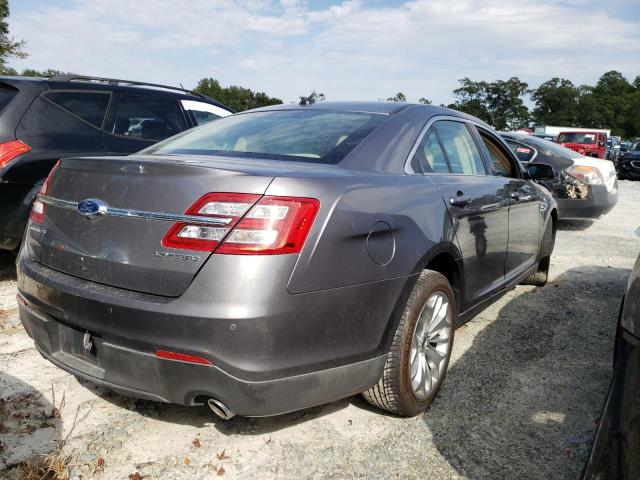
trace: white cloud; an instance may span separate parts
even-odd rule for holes
[[[490,80],[518,76],[533,86],[553,76],[562,76],[578,83],[593,82],[607,70],[616,69],[631,77],[640,73],[640,30],[637,20],[624,20],[614,14],[632,9],[633,3],[619,0],[605,6],[583,0],[573,0],[559,5],[547,0],[482,0],[414,0],[391,7],[354,0],[314,10],[313,3],[294,0],[209,1],[151,0],[75,0],[70,7],[48,7],[18,12],[10,20],[12,35],[28,40],[29,59],[15,62],[15,67],[57,68],[79,72],[171,83],[194,84],[200,77],[213,76],[225,83],[239,84],[290,100],[315,88],[325,93],[329,99],[377,99],[403,90],[411,100],[423,96],[447,103],[459,77]]]

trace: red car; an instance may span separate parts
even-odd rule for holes
[[[559,134],[556,142],[565,147],[575,151],[582,155],[597,158],[606,159],[607,150],[606,145],[607,137],[606,133],[596,131],[590,132],[567,131]]]

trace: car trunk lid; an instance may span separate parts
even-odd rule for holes
[[[271,170],[246,164],[235,167],[232,162],[216,162],[213,158],[197,159],[173,157],[111,157],[107,158],[75,158],[63,160],[48,182],[45,200],[45,214],[42,223],[30,222],[29,246],[36,261],[55,270],[98,283],[146,293],[174,297],[183,293],[211,252],[168,248],[161,246],[162,239],[176,222],[175,215],[182,215],[202,196],[211,192],[233,192],[263,195],[273,178]],[[116,213],[90,215],[90,208],[83,214],[87,199],[89,206],[107,206]]]

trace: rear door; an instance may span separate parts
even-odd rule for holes
[[[505,269],[505,278],[508,282],[521,275],[532,267],[537,262],[541,217],[541,202],[536,187],[530,182],[522,178],[521,170],[516,160],[499,140],[489,131],[481,127],[476,127],[476,131],[482,143],[484,154],[488,161],[492,176],[501,184],[501,190],[507,194],[510,205],[509,209],[508,246]]]
[[[189,126],[180,102],[175,98],[168,96],[139,93],[127,93],[123,92],[117,94],[111,107],[102,136],[102,142],[108,155],[118,155],[135,153],[171,136],[186,130]]]
[[[466,122],[452,119],[436,121],[425,134],[413,156],[411,165],[414,170],[421,171],[437,184],[449,211],[463,259],[465,296],[461,311],[467,310],[487,297],[503,285],[508,237],[508,195],[500,179],[487,174],[479,149]]]

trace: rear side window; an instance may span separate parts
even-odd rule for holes
[[[52,91],[45,94],[45,98],[75,115],[96,127],[100,128],[102,124],[108,105],[110,97],[110,93],[88,92],[78,92]]]
[[[528,163],[532,159],[536,152],[533,148],[521,143],[506,139],[505,141],[511,150],[516,156],[518,160],[524,163]]]
[[[496,175],[506,177],[517,177],[510,159],[507,155],[498,145],[494,140],[481,133],[481,137],[485,145],[495,173]]]
[[[445,151],[451,167],[451,172],[455,174],[478,175],[486,175],[486,171],[479,151],[471,134],[465,123],[454,121],[442,120],[435,123],[435,127],[437,131]]]
[[[217,155],[247,158],[261,158],[322,163],[336,163],[342,160],[347,154],[388,117],[384,115],[367,113],[293,109],[246,113],[225,117],[149,148],[145,153],[164,154]]]
[[[449,166],[447,160],[434,130],[430,129],[422,140],[411,161],[411,165],[415,173],[450,173]]]
[[[0,112],[14,99],[18,92],[18,90],[8,85],[4,84],[0,84]]]
[[[196,125],[201,125],[217,119],[231,114],[232,113],[218,106],[197,101],[191,100],[182,100],[181,102],[184,109],[189,114]]]
[[[187,128],[186,122],[178,101],[174,99],[154,96],[123,94],[120,98],[115,114],[115,120],[110,129],[111,133],[139,139],[154,140],[161,140],[181,132]]]

